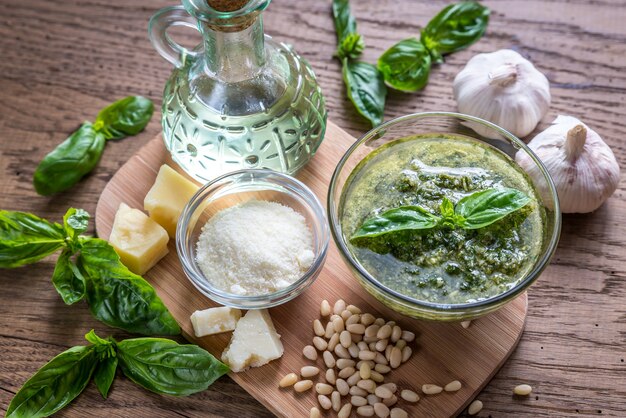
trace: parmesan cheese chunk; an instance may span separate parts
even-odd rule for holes
[[[239,320],[234,331],[233,336],[228,346],[222,355],[222,360],[229,365],[232,371],[237,372],[242,371],[250,367],[258,367],[266,364],[272,360],[279,358],[283,355],[283,346],[273,324],[270,316],[267,310],[249,310],[244,317]]]
[[[193,327],[195,336],[200,337],[234,330],[238,321],[241,317],[241,311],[238,309],[227,307],[218,307],[194,312],[190,317]]]

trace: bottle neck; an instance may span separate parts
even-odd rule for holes
[[[200,27],[204,40],[205,62],[207,71],[214,77],[226,82],[232,83],[245,80],[254,77],[265,63],[264,34],[261,14],[254,18],[254,22],[244,29],[237,31],[221,31],[216,27],[203,22]]]

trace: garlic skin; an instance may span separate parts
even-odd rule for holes
[[[562,213],[585,213],[594,211],[602,205],[613,193],[617,188],[620,178],[620,168],[612,151],[599,135],[575,117],[559,115],[548,128],[533,138],[527,146],[541,159],[551,176],[558,193]],[[526,153],[518,150],[515,160],[529,175],[533,179],[543,178],[538,167]]]
[[[463,70],[456,75],[453,86],[455,99],[460,112],[487,120],[503,128],[518,137],[524,137],[531,133],[548,110],[551,99],[548,80],[532,63],[513,50],[505,49],[490,53],[478,54],[470,59]],[[492,130],[471,122],[466,124],[481,136],[496,139]]]

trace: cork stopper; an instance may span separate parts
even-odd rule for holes
[[[248,2],[248,0],[207,0],[209,6],[218,11],[223,12],[229,12],[237,10],[243,8]]]
[[[223,24],[217,25],[209,25],[214,30],[224,32],[236,32],[241,31],[252,25],[258,13],[253,13],[253,14],[234,17],[230,19],[224,19]],[[248,4],[249,0],[207,0],[208,5],[215,10],[221,12],[232,12],[242,8]]]

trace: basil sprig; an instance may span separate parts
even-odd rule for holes
[[[229,368],[206,351],[196,345],[182,345],[170,340],[159,338],[146,338],[128,339],[117,342],[111,337],[105,339],[98,337],[92,329],[85,337],[91,344],[87,346],[79,346],[73,347],[56,356],[31,377],[13,397],[6,412],[6,418],[36,418],[50,416],[67,405],[81,393],[92,378],[102,396],[106,399],[116,374],[118,366],[127,377],[147,389],[156,393],[183,396],[189,395],[206,389],[216,380],[229,371]]]
[[[399,42],[390,48],[381,55],[378,60],[378,68],[387,84],[394,89],[407,92],[410,92],[422,89],[427,84],[431,66],[431,56],[428,50],[421,41],[416,38],[409,38]]]
[[[153,104],[150,100],[140,96],[130,96],[113,103],[100,111],[94,123],[86,122],[53,150],[45,156],[36,169],[34,174],[33,183],[38,194],[47,196],[63,191],[73,186],[84,176],[93,170],[100,160],[107,140],[118,139],[131,135],[135,135],[143,130],[151,118],[154,109]]]
[[[365,237],[370,238],[405,230],[424,230],[438,227],[461,228],[470,230],[482,228],[491,224],[522,208],[531,202],[531,198],[519,190],[511,188],[492,188],[477,192],[462,198],[455,206],[448,198],[444,198],[440,206],[440,212],[438,216],[419,206],[403,206],[389,210],[368,219],[363,223],[350,239],[354,240]]]
[[[88,228],[89,214],[81,209],[70,208],[64,217],[64,225],[49,222],[29,213],[0,210],[0,268],[11,268],[33,263],[63,248],[57,261],[52,277],[53,285],[66,304],[73,304],[85,298],[94,317],[108,325],[132,332],[148,335],[174,335],[180,333],[180,328],[151,285],[141,277],[128,270],[121,262],[116,252],[106,241],[81,235]]]

